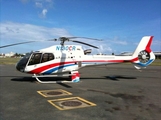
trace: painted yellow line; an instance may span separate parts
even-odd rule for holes
[[[69,95],[71,95],[73,94],[69,92],[61,89],[58,89]]]
[[[48,102],[58,109],[61,110],[66,110],[73,109],[82,108],[86,107],[95,106],[97,105],[84,99],[79,97],[71,97],[69,98],[64,98],[60,99],[48,100]],[[83,102],[87,105],[74,107],[67,108],[63,108],[63,104],[61,107],[55,104],[54,102],[58,102],[68,100],[73,100],[74,99],[79,99],[77,100]]]
[[[97,105],[93,103],[86,100],[82,98],[78,97],[78,98],[84,102],[89,104],[91,106],[95,106]]]
[[[42,91],[37,91],[37,93],[38,93],[44,97],[48,97],[46,95],[42,94]]]
[[[64,95],[72,95],[73,94],[67,91],[61,89],[55,89],[55,90],[40,90],[40,91],[37,91],[37,93],[38,93],[44,97],[49,97],[49,95],[47,95],[43,93],[52,92],[52,91],[59,91],[59,92],[65,93]],[[55,96],[63,96],[63,95],[55,95]],[[51,94],[50,96],[52,96]],[[53,95],[54,96],[54,95]]]
[[[48,100],[49,103],[55,107],[60,110],[65,110],[63,109],[55,104],[54,104],[52,100]]]

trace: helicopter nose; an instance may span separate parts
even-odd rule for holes
[[[24,67],[18,63],[17,62],[16,68],[18,71],[23,72],[24,72]]]
[[[25,72],[25,69],[26,67],[31,54],[27,54],[17,63],[16,68],[17,70],[21,72]]]
[[[19,61],[16,66],[16,69],[21,72],[25,72],[24,71],[26,64],[22,64],[24,63],[21,61]]]

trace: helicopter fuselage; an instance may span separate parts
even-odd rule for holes
[[[16,67],[19,71],[32,74],[52,74],[56,73],[69,72],[77,70],[82,67],[87,66],[94,65],[98,65],[112,63],[117,63],[124,62],[126,59],[127,61],[131,59],[131,57],[127,56],[126,58],[122,59],[121,56],[107,55],[85,55],[84,51],[81,46],[75,45],[67,45],[63,46],[57,45],[55,46],[54,46],[36,51],[25,56],[18,62]]]
[[[143,37],[138,46],[134,52],[133,55],[127,56],[104,55],[87,55],[80,45],[56,45],[43,49],[33,52],[25,56],[18,62],[16,67],[19,71],[32,74],[43,75],[47,75],[56,73],[56,74],[65,72],[69,72],[76,71],[80,68],[87,66],[99,65],[106,64],[121,63],[126,62],[130,62],[136,65],[137,68],[143,68],[147,66],[152,63],[155,59],[155,56],[151,50],[150,47],[152,40],[153,36],[146,36],[148,37]]]
[[[64,46],[56,45],[48,48],[42,49],[38,51],[33,52],[25,56],[18,62],[16,66],[17,70],[21,71],[22,72],[34,74],[49,74],[63,72],[72,71],[78,69],[78,65],[77,63],[79,60],[80,62],[83,55],[84,54],[81,46],[73,45],[66,45]]]
[[[65,42],[68,41],[86,45],[97,49],[99,48],[95,46],[81,41],[73,40],[74,39],[78,38],[87,39],[91,39],[97,41],[101,41],[98,39],[96,39],[84,37],[61,37],[57,39],[51,39],[46,41],[61,41],[60,45],[56,45],[27,54],[17,63],[16,68],[19,71],[26,73],[33,74],[33,78],[34,76],[39,82],[44,83],[37,78],[40,77],[47,77],[70,76],[72,82],[78,82],[80,79],[80,75],[78,69],[87,66],[92,66],[105,64],[109,64],[120,63],[129,62],[133,63],[136,69],[139,69],[144,68],[149,65],[155,60],[155,56],[150,47],[152,42],[153,36],[144,36],[133,53],[133,54],[128,56],[102,55],[89,55],[87,54],[91,53],[90,49],[84,51],[81,46],[77,45],[64,45]],[[17,45],[35,42],[37,41],[29,41],[27,42],[23,42],[12,44],[1,46],[0,47],[1,48]],[[45,82],[45,83],[49,83],[50,82]],[[64,73],[69,73],[67,74]]]

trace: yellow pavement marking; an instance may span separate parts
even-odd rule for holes
[[[50,97],[61,96],[68,95],[72,95],[72,93],[66,91],[61,89],[58,89],[54,90],[41,90],[36,92],[38,93],[44,97]],[[54,95],[52,95],[46,94],[50,92],[61,92],[63,94]]]
[[[66,110],[80,108],[88,107],[92,106],[96,106],[97,105],[84,99],[79,97],[71,97],[69,98],[64,98],[60,99],[48,100],[48,102],[58,109],[61,110]],[[75,106],[66,106],[61,104],[64,102],[68,102],[68,101],[72,102],[70,101],[76,102],[74,101],[79,102],[81,103],[81,105]]]

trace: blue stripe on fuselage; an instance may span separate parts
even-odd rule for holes
[[[51,69],[44,72],[43,74],[49,74],[53,73],[53,72],[61,69],[67,67],[77,65],[75,64],[67,64],[69,65],[64,65],[55,67]]]

